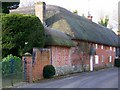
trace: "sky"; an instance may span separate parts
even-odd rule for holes
[[[90,13],[93,17],[93,21],[97,23],[99,23],[97,22],[101,19],[100,18],[106,17],[104,16],[109,16],[109,27],[112,27],[115,32],[117,32],[118,28],[118,3],[120,0],[20,0],[21,4],[20,2],[20,7],[26,6],[30,6],[34,4],[35,2],[42,1],[46,2],[46,4],[51,5],[55,5],[63,7],[71,11],[77,10],[79,15],[85,14],[83,15],[87,16],[88,14],[89,11]]]

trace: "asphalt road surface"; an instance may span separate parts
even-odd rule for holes
[[[118,88],[118,68],[109,68],[111,69],[99,70],[101,71],[88,72],[76,74],[69,77],[58,79],[44,81],[39,83],[25,84],[21,86],[17,87],[18,88]]]

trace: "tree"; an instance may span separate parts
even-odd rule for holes
[[[107,27],[109,21],[109,17],[107,15],[105,18],[101,18],[99,22],[98,23],[103,26]]]
[[[73,11],[74,14],[78,14],[78,11],[76,10]]]
[[[2,2],[2,13],[9,13],[9,9],[17,9],[15,8],[19,7],[19,2]]]
[[[33,47],[43,47],[44,45],[45,37],[43,36],[45,36],[44,32],[44,28],[40,20],[35,16],[30,15],[16,14],[6,14],[8,15],[3,15],[2,18],[2,53],[3,51],[2,56],[4,57],[8,55],[8,54],[12,54],[16,56],[22,56],[25,52],[29,52],[31,53]]]

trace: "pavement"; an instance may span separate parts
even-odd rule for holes
[[[12,88],[118,88],[119,85],[118,84],[118,68],[117,68],[113,67],[115,68],[110,68],[97,71],[91,72],[76,73],[76,74],[69,75],[56,78],[49,79],[40,81],[35,83],[25,83],[25,82],[15,86]]]

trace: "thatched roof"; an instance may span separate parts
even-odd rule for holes
[[[65,46],[69,47],[74,46],[73,42],[72,41],[69,36],[68,36],[64,33],[57,30],[56,30],[49,28],[45,27],[46,37],[46,45],[55,45],[59,46],[57,45],[61,46]]]
[[[53,28],[60,31],[65,33],[71,36],[72,37],[71,39],[83,40],[84,41],[97,43],[107,45],[114,46],[118,46],[118,38],[116,34],[111,30],[95,23],[90,21],[87,19],[81,16],[79,16],[75,14],[74,14],[67,10],[61,7],[50,5],[46,5],[46,21],[45,21],[47,25],[49,28]],[[18,13],[30,14],[34,14],[35,11],[34,6],[30,6],[32,7],[19,8],[15,11],[12,11]],[[55,44],[61,45],[63,44],[59,44],[63,42],[58,42],[62,40],[58,40],[59,41]],[[52,40],[54,39],[49,39],[49,40],[48,42],[47,40],[47,44],[52,42],[49,41]],[[56,34],[51,34],[50,38],[51,37],[52,37]],[[54,33],[54,29],[53,31],[50,32],[53,33]],[[60,39],[60,37],[58,38]]]
[[[72,13],[65,9],[57,6],[49,5],[48,5],[46,9],[47,9],[46,16],[46,23],[50,28],[54,28],[61,31],[66,33],[74,37],[71,39],[75,39],[82,40],[92,42],[102,44],[114,46],[117,46],[118,44],[118,38],[116,34],[111,30],[107,28],[90,21],[89,20],[85,18]]]

